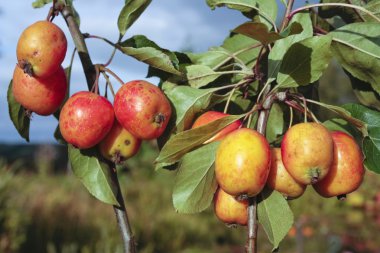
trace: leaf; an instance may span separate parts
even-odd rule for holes
[[[136,35],[119,44],[118,45],[118,49],[125,54],[126,54],[155,68],[177,75],[182,75],[178,68],[179,61],[174,53],[168,50],[160,48],[159,46],[142,35]]]
[[[373,89],[370,84],[354,77],[349,73],[347,71],[346,73],[350,79],[353,90],[355,95],[360,102],[362,104],[366,106],[371,107],[379,111],[380,111],[380,95],[376,93]]]
[[[188,56],[191,60],[193,64],[207,66],[212,69],[217,66],[231,55],[232,55],[232,53],[222,47],[211,47],[208,51],[200,53],[187,53]]]
[[[259,43],[259,42],[253,39],[243,35],[239,34],[235,34],[228,38],[224,41],[222,47],[232,54],[245,64],[252,67],[256,60],[259,53],[260,49],[259,47],[253,48],[255,45]]]
[[[190,151],[199,146],[210,138],[222,129],[244,116],[244,115],[233,115],[221,118],[203,126],[181,132],[171,137],[166,143],[163,147],[156,160],[159,166],[164,166],[173,164]]]
[[[212,69],[206,66],[200,65],[190,65],[186,67],[186,73],[188,81],[191,87],[198,88],[200,88],[208,84],[218,78],[221,74],[212,70]]]
[[[292,19],[289,25],[290,27],[294,23],[298,23],[302,25],[302,32],[298,34],[292,35],[280,40],[276,41],[268,57],[269,60],[268,65],[268,80],[273,80],[276,78],[281,65],[282,60],[284,56],[287,51],[293,44],[302,40],[313,36],[313,30],[311,21],[309,13],[297,13]]]
[[[270,113],[268,119],[266,130],[266,137],[269,143],[271,143],[277,140],[278,136],[282,134],[283,133],[285,124],[284,123],[284,117],[282,109],[280,105],[276,103],[274,103],[271,108]]]
[[[332,55],[330,50],[331,38],[330,36],[319,36],[306,39],[291,46],[283,58],[277,78],[278,86],[282,88],[296,87],[309,84],[319,79],[331,60]]]
[[[98,159],[97,149],[92,149],[82,150],[75,148],[71,145],[68,145],[68,154],[71,167],[76,177],[78,177],[83,184],[92,195],[101,201],[108,204],[115,205],[119,205],[117,198],[117,188],[112,180],[111,169],[107,164]]]
[[[186,154],[180,163],[176,177],[173,193],[173,204],[176,210],[181,213],[198,213],[208,208],[213,199],[217,186],[214,170],[215,155],[219,142],[213,142]]]
[[[178,86],[164,91],[174,107],[175,111],[176,119],[175,126],[176,124],[176,132],[180,132],[190,128],[196,114],[203,111],[218,102],[223,98],[219,95],[213,94],[217,89],[198,89],[187,86]]]
[[[379,163],[380,157],[380,112],[374,110],[370,110],[370,109],[364,106],[357,104],[348,104],[343,106],[346,110],[350,112],[352,116],[361,121],[365,123],[367,127],[368,135],[364,135],[363,146],[363,152],[365,156],[364,164],[366,168],[376,173],[380,174],[380,167]]]
[[[207,0],[207,4],[213,9],[217,7],[226,6],[229,8],[235,9],[244,13],[258,12],[260,16],[259,21],[262,22],[267,23],[269,28],[271,28],[275,21],[277,16],[277,8],[278,10],[277,4],[275,0]]]
[[[298,23],[293,23],[289,26],[287,28],[284,32],[280,34],[275,32],[270,32],[265,24],[257,22],[247,22],[243,24],[234,29],[233,32],[241,34],[254,39],[261,42],[263,44],[269,44],[275,41],[283,38],[290,35],[295,34],[302,32],[302,26]]]
[[[121,36],[124,36],[127,30],[139,17],[145,10],[148,7],[152,0],[127,0],[125,4],[120,13],[118,19],[118,25],[119,31]]]
[[[47,4],[52,3],[52,0],[34,0],[36,1],[32,2],[32,7],[35,8],[41,8],[45,6]]]
[[[16,101],[13,95],[12,88],[12,80],[9,85],[7,93],[7,97],[9,113],[10,118],[13,124],[20,135],[23,138],[28,142],[29,142],[29,135],[30,119],[27,115],[27,113],[25,109]]]
[[[360,51],[370,56],[380,59],[380,38],[379,23],[375,22],[367,22],[365,23],[361,22],[347,25],[339,28],[329,33],[333,38],[335,42],[343,44],[352,48]]]
[[[334,40],[332,44],[332,52],[344,69],[351,73],[354,77],[371,84],[372,88],[380,95],[380,52],[379,54],[380,46],[379,30],[374,28],[374,23],[362,23],[366,25],[359,25],[357,24],[347,25],[331,33]]]
[[[279,244],[284,238],[287,234],[291,227],[294,221],[293,214],[287,202],[283,196],[279,193],[275,191],[272,192],[266,189],[259,195],[262,197],[262,201],[258,205],[258,220],[262,225],[270,241],[273,245],[274,249],[278,248]]]

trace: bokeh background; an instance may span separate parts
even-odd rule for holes
[[[30,0],[0,1],[0,198],[0,252],[57,253],[123,252],[112,208],[95,200],[72,174],[67,163],[66,147],[56,144],[53,135],[57,122],[54,117],[42,117],[34,115],[31,124],[31,141],[28,145],[17,133],[9,119],[6,98],[6,91],[16,63],[15,49],[18,37],[23,29],[32,23],[46,17],[49,8],[33,9]],[[145,142],[137,156],[130,160],[120,174],[120,178],[133,228],[137,239],[139,252],[147,253],[160,252],[202,253],[217,252],[244,252],[246,228],[228,228],[214,217],[212,207],[200,214],[192,215],[177,214],[172,206],[171,195],[175,172],[154,171],[153,162],[158,152],[155,142]],[[322,199],[311,188],[299,199],[290,202],[295,215],[295,224],[281,246],[281,252],[314,253],[323,252],[380,252],[380,243],[378,233],[380,226],[380,209],[379,176],[367,172],[364,185],[344,202],[333,199]],[[211,11],[203,0],[155,0],[126,34],[126,38],[141,33],[165,49],[201,52],[212,46],[220,45],[231,29],[247,19],[238,12],[222,8]],[[81,17],[81,31],[102,36],[114,41],[118,38],[117,17],[125,1],[95,0],[91,1],[75,0],[74,4]],[[332,62],[322,78],[320,85],[320,96],[325,103],[338,104],[357,101],[350,88],[350,83],[336,63]],[[110,68],[125,81],[146,78],[147,66],[118,52]],[[100,40],[88,39],[87,43],[94,63],[105,63],[113,49]],[[87,88],[80,61],[76,57],[73,67],[71,93]],[[73,47],[66,25],[60,16],[54,20],[64,31],[69,39],[68,55],[63,65],[67,66]],[[259,252],[270,252],[271,248],[262,229],[259,229]],[[158,79],[150,78],[151,82],[157,84]],[[305,1],[296,1],[297,5],[303,5]],[[284,7],[279,3],[281,14]]]

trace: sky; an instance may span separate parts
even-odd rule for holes
[[[145,35],[163,48],[175,51],[191,48],[193,51],[200,52],[206,51],[209,47],[220,45],[231,30],[240,24],[249,20],[237,11],[221,8],[211,11],[204,0],[154,0],[132,27],[128,31],[124,39],[139,34]],[[32,0],[18,0],[16,1],[0,1],[0,8],[0,73],[0,143],[21,143],[25,142],[18,134],[14,128],[8,114],[8,107],[6,99],[7,89],[17,62],[16,55],[16,49],[17,41],[23,29],[36,21],[45,19],[50,6],[39,9],[33,9],[31,5]],[[81,17],[81,31],[108,38],[112,41],[116,41],[118,37],[117,18],[125,0],[94,0],[90,1],[76,0],[74,5]],[[118,52],[109,68],[118,74],[124,82],[136,79],[145,79],[155,84],[159,81],[155,78],[146,79],[147,67],[148,66]],[[35,143],[41,143],[54,142],[53,134],[58,122],[53,116],[44,117],[33,114],[30,130],[30,142]],[[94,63],[105,63],[112,51],[112,47],[99,40],[89,39],[87,43],[91,57]],[[87,89],[82,67],[77,56],[74,61],[71,84],[71,94],[77,91]],[[68,49],[63,66],[67,66],[74,47],[66,25],[62,17],[58,16],[54,21],[65,33],[68,40]],[[113,85],[119,87],[117,82],[113,80]]]

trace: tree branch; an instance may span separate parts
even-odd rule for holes
[[[249,198],[248,215],[248,237],[246,249],[246,253],[257,253],[257,234],[258,230],[257,209],[257,199],[258,198],[254,197]],[[272,94],[268,95],[270,90],[270,86],[264,91],[264,95],[265,99],[262,106],[262,109],[259,114],[257,125],[257,131],[265,136],[265,133],[268,119],[270,110],[273,103],[275,99],[280,99],[278,94]]]
[[[287,25],[288,25],[289,21],[289,19],[287,18],[291,12],[293,8],[294,2],[294,0],[289,0],[287,5],[286,12],[281,25],[280,31],[284,30]]]
[[[59,4],[58,3],[53,7],[60,11],[67,24],[80,58],[84,71],[86,78],[87,84],[90,91],[96,79],[96,70],[93,64],[91,59],[83,36],[74,18],[73,13],[72,7],[70,6]],[[124,253],[136,253],[135,240],[131,228],[126,210],[122,193],[117,174],[115,169],[112,169],[112,175],[118,192],[117,197],[120,206],[114,206],[114,209],[120,232],[123,241],[124,249]]]
[[[79,55],[84,71],[87,83],[89,89],[90,91],[95,81],[96,71],[91,59],[83,36],[74,18],[73,13],[72,7],[68,6],[60,6],[58,7],[61,11],[61,13],[66,22]]]

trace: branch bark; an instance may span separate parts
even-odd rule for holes
[[[248,216],[248,237],[246,249],[246,253],[257,253],[257,235],[258,231],[257,208],[257,197],[249,197]],[[258,132],[265,136],[265,134],[269,113],[274,101],[277,99],[283,100],[284,94],[272,94],[268,95],[270,88],[268,87],[264,92],[265,99],[262,106],[262,110],[260,111],[257,124],[257,128],[256,128]]]
[[[54,6],[54,8],[59,9],[61,13],[66,22],[80,58],[84,71],[87,83],[87,84],[90,91],[96,79],[96,70],[94,64],[93,64],[86,45],[84,37],[79,28],[77,24],[73,15],[73,11],[71,6],[63,5],[65,6],[59,5],[61,6]],[[121,189],[117,175],[116,170],[112,169],[114,180],[118,192],[117,197],[120,206],[113,206],[123,243],[125,253],[136,253],[136,249],[134,236],[132,232],[126,209]]]
[[[290,14],[293,8],[294,2],[294,0],[289,0],[288,3],[286,10],[286,12],[281,25],[281,31],[284,30],[287,25],[288,25],[289,21],[288,17]]]

